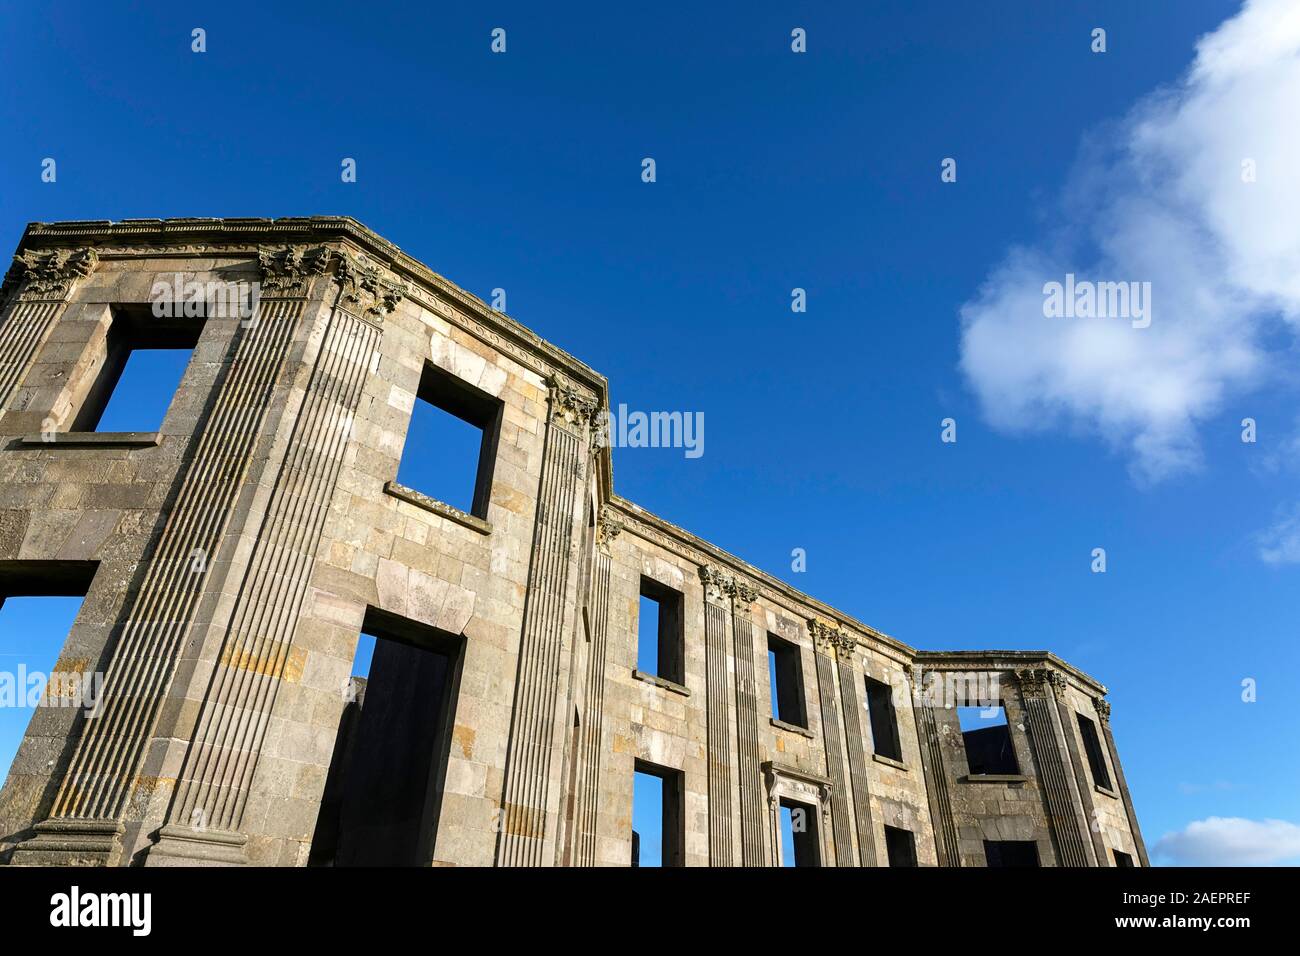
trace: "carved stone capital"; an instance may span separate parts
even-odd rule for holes
[[[846,631],[840,630],[834,639],[838,654],[841,660],[848,662],[852,661],[853,655],[857,648],[857,642],[855,638]]]
[[[823,653],[833,656],[840,639],[840,634],[838,626],[832,622],[819,618],[810,618],[808,622],[808,628],[816,649]]]
[[[1047,668],[1039,667],[1037,668],[1022,668],[1014,671],[1015,676],[1019,683],[1023,693],[1027,696],[1046,697],[1054,690],[1063,690],[1066,684],[1063,675]]]
[[[607,507],[603,507],[600,511],[597,523],[596,538],[597,546],[607,554],[610,549],[610,543],[623,529],[623,524]]]
[[[310,279],[325,272],[330,257],[329,250],[322,246],[286,246],[282,247],[260,246],[258,250],[258,258],[261,271],[261,295],[273,297],[301,297],[306,296]]]
[[[575,426],[587,427],[594,424],[597,417],[598,403],[595,397],[580,389],[560,373],[552,373],[547,382],[550,393],[551,415],[552,420]]]
[[[706,599],[720,603],[724,601],[734,590],[735,583],[733,577],[726,571],[714,565],[704,565],[699,568],[699,575],[704,587]]]
[[[15,256],[0,290],[4,295],[17,288],[18,300],[59,300],[68,298],[76,281],[90,274],[98,263],[98,255],[92,248],[76,249],[58,249],[46,252],[29,250]]]
[[[1093,697],[1092,702],[1099,719],[1102,724],[1110,724],[1111,704],[1103,698],[1099,697]]]
[[[748,582],[736,577],[734,584],[732,595],[737,608],[747,610],[758,599],[758,589]]]
[[[348,311],[364,319],[381,322],[386,315],[392,312],[406,295],[407,285],[395,279],[388,271],[364,256],[354,255],[348,252],[340,252],[335,278],[340,287],[342,300]]]

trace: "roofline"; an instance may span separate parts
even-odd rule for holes
[[[164,245],[231,240],[253,244],[346,241],[397,274],[451,302],[491,330],[527,350],[535,350],[554,366],[595,393],[601,408],[610,407],[608,380],[583,362],[439,274],[357,220],[347,216],[273,217],[259,217],[96,220],[27,223],[16,251],[112,245]],[[913,659],[917,663],[963,663],[1010,667],[1031,663],[1049,663],[1104,695],[1107,688],[1092,677],[1048,651],[981,650],[977,651],[921,651],[807,594],[615,493],[611,447],[599,449],[597,468],[602,501],[627,516],[657,530],[660,534],[746,575],[793,604],[800,605]]]
[[[65,247],[92,247],[119,244],[181,244],[189,242],[236,241],[251,243],[294,243],[347,241],[397,274],[450,301],[498,333],[536,351],[561,370],[596,393],[604,406],[608,404],[608,381],[588,365],[434,271],[351,216],[312,216],[271,218],[194,218],[99,220],[27,223],[16,252]]]
[[[623,515],[644,523],[683,546],[702,552],[706,556],[761,583],[763,587],[782,596],[788,601],[836,622],[843,627],[887,646],[922,664],[978,664],[994,669],[1011,669],[1032,664],[1051,664],[1104,696],[1107,692],[1106,687],[1090,675],[1047,650],[920,650],[821,601],[734,555],[616,494],[608,502]]]

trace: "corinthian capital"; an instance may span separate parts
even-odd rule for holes
[[[706,598],[716,602],[721,602],[734,591],[735,583],[734,578],[726,571],[714,565],[704,565],[699,568],[699,575],[704,586]]]
[[[608,507],[602,507],[597,522],[597,545],[608,554],[610,543],[623,529],[623,523],[612,513]]]
[[[733,596],[736,606],[746,609],[756,601],[758,596],[758,589],[750,583],[739,578],[734,578]]]
[[[578,387],[564,376],[554,372],[547,380],[550,393],[551,411],[552,420],[586,428],[594,422],[598,406],[596,398]]]
[[[300,297],[306,295],[308,283],[311,278],[324,272],[329,260],[329,250],[324,247],[292,246],[277,247],[263,246],[258,249],[259,265],[262,273],[261,282],[261,292],[262,296],[285,297]]]
[[[809,632],[813,639],[815,647],[822,652],[832,656],[840,640],[839,627],[832,622],[819,618],[810,618],[808,622]]]
[[[1099,697],[1093,697],[1092,702],[1099,719],[1102,724],[1110,724],[1111,704],[1103,698]]]
[[[362,255],[354,255],[346,251],[339,254],[339,263],[335,277],[340,286],[342,299],[348,311],[365,319],[381,322],[386,315],[392,312],[406,295],[408,286],[394,278],[387,270]]]
[[[45,252],[29,250],[14,256],[12,264],[3,284],[4,294],[16,288],[21,300],[53,299],[67,299],[76,280],[90,274],[97,264],[98,256],[92,248],[74,250],[60,249]]]
[[[1066,685],[1065,677],[1057,672],[1048,668],[1020,668],[1014,672],[1024,694],[1031,696],[1047,696],[1054,689],[1058,691],[1063,690]]]

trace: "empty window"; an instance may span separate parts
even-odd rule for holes
[[[914,835],[912,831],[887,825],[883,828],[885,832],[888,863],[889,867],[917,867]]]
[[[425,865],[432,860],[453,720],[461,642],[459,637],[373,609],[367,612],[352,669],[354,674],[340,722],[311,848],[308,865],[361,866]]]
[[[1016,775],[1020,772],[1014,751],[1005,709],[1001,706],[993,707],[957,707],[958,715],[970,774],[977,775],[995,774]]]
[[[1130,868],[1134,867],[1133,857],[1129,854],[1118,850],[1113,850],[1115,861],[1115,866],[1121,868]]]
[[[5,781],[36,708],[44,698],[48,704],[92,709],[102,693],[102,674],[55,674],[55,669],[95,571],[95,562],[0,561],[0,785]]]
[[[684,684],[684,598],[680,592],[645,576],[641,578],[638,628],[637,670],[680,684]]]
[[[105,342],[103,361],[70,427],[75,432],[158,432],[190,360],[202,328],[202,320],[191,319],[158,318],[137,309],[114,307]]]
[[[637,760],[635,764],[634,774],[632,852],[631,865],[642,867],[684,866],[684,828],[682,772]]]
[[[892,690],[890,685],[867,677],[866,681],[868,709],[875,753],[881,756],[901,761],[902,757],[897,720],[892,698]]]
[[[785,723],[806,728],[807,724],[801,653],[797,645],[769,633],[768,638],[768,653],[772,716]]]
[[[985,840],[984,844],[987,866],[991,868],[1016,867],[1036,867],[1040,866],[1036,842],[1032,841],[991,841]]]
[[[1095,785],[1108,789],[1112,787],[1106,764],[1105,758],[1095,725],[1091,719],[1081,714],[1076,713],[1079,728]]]
[[[780,821],[782,840],[782,865],[788,867],[818,867],[822,865],[818,836],[816,808],[811,805],[783,798],[780,802]]]
[[[486,518],[503,405],[499,400],[430,363],[426,363],[409,424],[397,476],[400,484],[480,518]]]

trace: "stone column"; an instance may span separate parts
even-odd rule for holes
[[[1112,733],[1110,722],[1110,704],[1102,698],[1094,697],[1093,703],[1103,730],[1117,784],[1129,824],[1130,832],[1142,867],[1150,867],[1146,848],[1143,840],[1128,786],[1126,782]]]
[[[857,861],[854,855],[849,790],[846,785],[841,727],[836,698],[834,654],[841,638],[837,627],[831,623],[813,617],[808,623],[814,644],[823,735],[827,762],[827,775],[831,782],[830,798],[836,866],[856,866]]]
[[[611,575],[610,543],[622,530],[622,523],[605,507],[598,516],[590,602],[591,620],[591,645],[588,650],[585,682],[584,711],[577,756],[575,808],[571,860],[575,866],[594,866],[596,862],[598,808],[602,747],[603,719],[609,615],[609,594]]]
[[[912,678],[914,718],[917,726],[932,827],[935,837],[938,866],[959,868],[962,864],[950,793],[950,776],[945,765],[932,696],[924,686],[922,672],[919,667],[913,670]]]
[[[837,644],[838,675],[845,729],[845,744],[847,750],[859,854],[862,866],[878,866],[875,846],[862,718],[865,683],[863,677],[855,668],[856,640],[848,634],[841,632]]]
[[[698,570],[704,587],[705,602],[707,750],[710,866],[734,866],[732,823],[732,774],[730,740],[727,607],[735,585],[731,576],[715,566],[705,565]]]
[[[296,666],[292,643],[356,412],[382,336],[382,322],[403,297],[406,288],[370,261],[340,252],[334,277],[338,284],[335,302],[294,423],[285,458],[280,462],[266,512],[257,530],[249,564],[200,713],[158,843],[149,852],[148,863],[242,862],[242,818],[276,697],[287,667]]]
[[[0,418],[4,415],[7,404],[55,324],[58,314],[69,299],[78,280],[89,275],[98,262],[94,249],[60,250],[47,252],[28,251],[15,257],[4,282],[3,292],[9,296],[0,319]]]
[[[272,404],[271,399],[302,316],[311,278],[323,272],[329,256],[324,247],[261,249],[262,293],[257,314],[237,332],[230,366],[204,422],[190,443],[172,508],[119,629],[105,677],[100,714],[87,722],[55,799],[52,817],[36,826],[37,836],[15,849],[13,862],[21,864],[117,864],[123,814],[173,678],[179,650],[193,623],[195,609],[212,573],[212,560],[194,561],[195,556],[214,556],[232,517],[241,485],[247,480],[254,449]]]
[[[1096,860],[1076,783],[1070,769],[1069,757],[1055,702],[1057,687],[1065,681],[1059,674],[1046,668],[1026,668],[1015,671],[1024,704],[1031,746],[1038,766],[1040,783],[1046,799],[1046,808],[1061,866],[1076,867],[1096,866]]]
[[[746,867],[764,866],[764,804],[761,767],[762,755],[755,676],[754,641],[751,607],[758,595],[756,588],[737,578],[733,592],[733,629],[738,740],[738,760],[742,863]]]
[[[1113,862],[1107,852],[1096,808],[1092,777],[1079,743],[1079,736],[1076,730],[1077,720],[1069,703],[1068,689],[1064,677],[1052,671],[1053,683],[1058,692],[1053,695],[1053,702],[1069,756],[1069,763],[1092,845],[1094,865],[1102,867],[1112,866]]]
[[[540,866],[550,857],[546,852],[548,838],[554,831],[556,780],[557,721],[566,685],[562,671],[565,623],[569,618],[569,580],[574,561],[573,550],[578,500],[585,478],[586,451],[597,410],[596,399],[557,374],[550,377],[549,422],[546,435],[512,709],[503,796],[503,830],[498,836],[496,863],[503,866]]]

